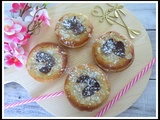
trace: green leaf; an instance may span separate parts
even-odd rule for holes
[[[46,6],[51,3],[45,3],[42,5]]]

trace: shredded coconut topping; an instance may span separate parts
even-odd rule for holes
[[[124,57],[125,55],[125,48],[123,42],[119,41],[117,42],[112,39],[107,40],[103,45],[102,43],[102,51],[106,54],[110,54],[112,52],[116,55],[120,57]]]
[[[64,20],[63,22],[63,26],[67,29],[72,29],[75,35],[83,33],[86,29],[82,24],[80,21],[80,20],[77,19],[76,16],[73,16],[72,18],[68,20]]]
[[[76,82],[79,83],[85,83],[86,85],[87,86],[83,89],[82,94],[83,96],[87,97],[93,95],[95,92],[100,90],[100,86],[96,79],[88,76],[89,75],[83,75],[79,77]]]
[[[36,61],[44,64],[43,65],[39,70],[39,71],[43,73],[48,73],[51,69],[51,67],[53,67],[55,59],[50,55],[44,52],[38,52],[36,55]]]

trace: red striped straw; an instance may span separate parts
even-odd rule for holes
[[[99,112],[98,113],[96,116],[96,117],[100,117],[104,115],[103,114],[109,110],[123,95],[138,81],[151,67],[155,64],[156,60],[156,58],[153,58],[151,62],[146,66],[145,65],[145,69],[144,67],[143,70],[138,73],[139,74],[135,76],[133,80],[132,80],[118,93],[113,99],[108,102],[110,103],[107,103],[105,107]]]
[[[64,94],[64,92],[62,91],[58,92],[56,92],[49,94],[40,96],[26,100],[19,102],[11,104],[5,105],[4,108],[5,109],[17,106],[29,103],[34,102],[35,102],[46,99],[53,97],[56,97]]]

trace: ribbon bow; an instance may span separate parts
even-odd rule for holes
[[[122,9],[125,7],[122,5],[118,5],[117,2],[114,6],[110,4],[107,4],[112,8],[110,8],[104,12],[103,8],[99,6],[95,6],[93,10],[91,12],[94,16],[99,17],[100,17],[99,22],[101,22],[101,24],[104,20],[105,19],[109,24],[113,25],[115,23],[125,28],[126,28],[127,31],[129,35],[132,39],[135,38],[135,35],[139,35],[142,33],[138,30],[132,29],[128,27],[122,18],[121,14],[120,13],[122,13],[124,15],[126,15],[126,11],[125,13]],[[123,23],[123,24],[120,23],[114,20],[115,18],[118,19],[116,18],[120,18]],[[113,15],[110,14],[113,13]]]

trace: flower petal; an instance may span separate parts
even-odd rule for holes
[[[25,38],[25,39],[29,39],[31,35],[28,33],[26,33]]]
[[[7,67],[9,67],[14,64],[14,58],[12,58],[4,62],[4,66]]]
[[[12,51],[13,53],[14,51],[14,49],[17,48],[17,44],[14,42],[10,42],[12,43],[9,43],[10,48]]]
[[[19,47],[21,48],[15,48],[15,53],[18,54],[22,54],[23,55],[24,54],[24,50],[23,47]]]
[[[25,22],[29,22],[32,21],[33,17],[29,16],[26,16],[25,18]]]
[[[8,44],[4,44],[4,50],[6,51],[10,51],[11,49],[9,45]]]
[[[17,13],[19,11],[17,10],[11,9],[10,12],[13,13]]]
[[[21,41],[21,43],[19,44],[24,45],[28,43],[26,39],[25,41]]]
[[[7,35],[11,35],[15,34],[15,31],[12,29],[8,31],[4,31],[5,34]]]
[[[13,9],[18,10],[20,9],[20,5],[17,3],[13,3],[12,6]]]
[[[34,7],[32,11],[30,13],[31,17],[32,15],[33,17],[36,12],[36,7]]]
[[[27,32],[27,28],[24,26],[22,26],[21,32],[25,32],[26,33]]]
[[[11,19],[6,15],[4,13],[4,19],[5,21]]]
[[[15,57],[23,64],[25,64],[27,57],[27,55],[22,55],[20,54]]]
[[[19,61],[15,62],[15,67],[18,68],[22,68],[23,66],[23,64],[18,60]]]
[[[20,40],[19,39],[15,37],[13,40],[13,42],[18,43],[16,44],[20,43]]]
[[[16,18],[17,20],[18,21],[21,23],[23,23],[23,21],[22,17],[19,16]]]
[[[13,27],[13,29],[17,32],[19,32],[22,28],[22,26],[18,24],[14,24]]]
[[[12,57],[12,56],[9,52],[5,52],[4,55],[4,59],[7,60],[11,59]]]
[[[21,33],[17,33],[16,36],[19,40],[23,40],[24,38],[24,37]]]
[[[48,14],[47,10],[45,9],[44,8],[44,13],[46,17],[46,18],[51,19]]]
[[[11,27],[12,26],[14,22],[11,20],[5,20],[4,22],[4,26],[8,25],[9,26]]]
[[[25,7],[26,3],[20,3],[20,7],[23,9]]]
[[[48,19],[47,19],[44,21],[45,23],[46,24],[49,26],[50,26],[50,23]]]
[[[4,34],[4,42],[10,43],[11,42],[12,42],[14,37],[13,36],[13,35],[10,36],[6,34]]]
[[[12,35],[16,32],[12,29],[12,27],[14,24],[12,20],[5,20],[4,23],[4,33],[8,35]]]

